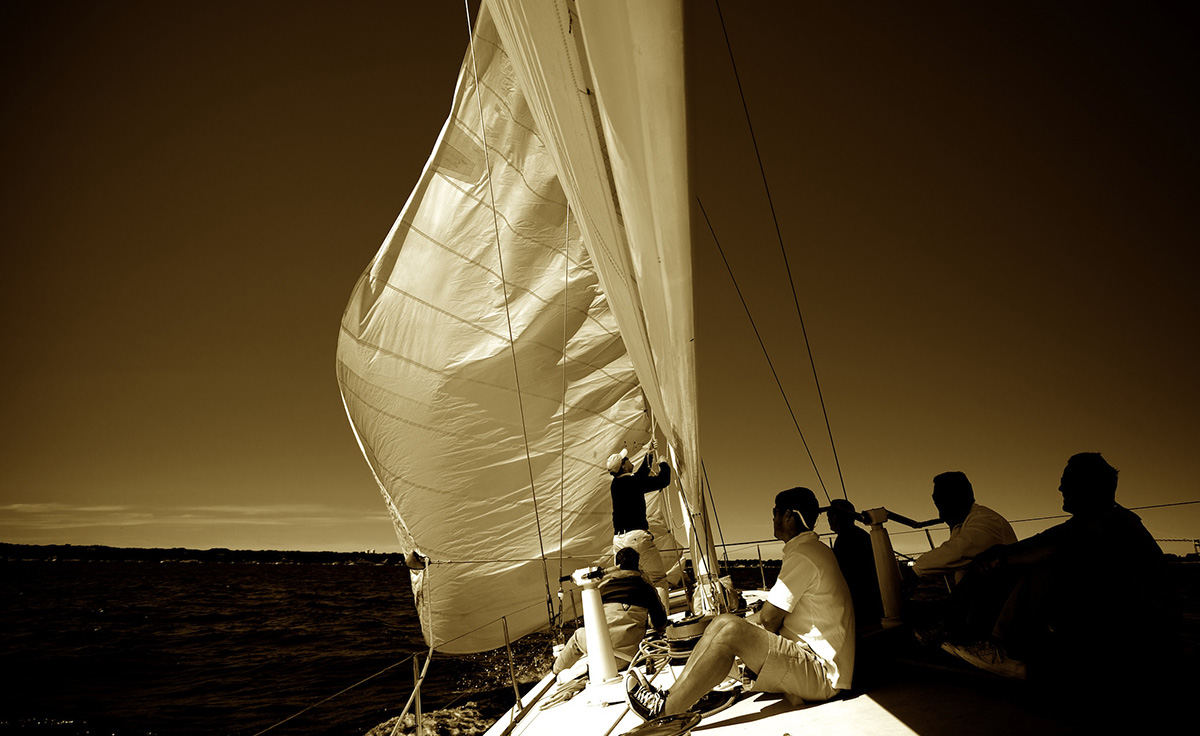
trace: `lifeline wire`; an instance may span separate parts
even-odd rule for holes
[[[322,700],[312,704],[292,715],[254,734],[254,736],[260,736],[331,700],[395,668],[412,660],[416,655],[415,653],[406,659],[397,662],[365,678]]]
[[[812,350],[805,325],[781,232],[755,135],[748,107],[737,70],[732,48],[721,12],[719,0],[714,0],[729,54],[732,68],[745,114],[748,127],[758,163],[763,184],[792,293],[800,325],[811,367],[818,396],[824,417],[834,459],[842,489],[844,498],[848,498],[832,432],[819,381]]]
[[[468,32],[471,52],[472,72],[476,90],[476,99],[480,120],[480,134],[483,144],[482,149],[484,154],[497,254],[498,264],[505,304],[506,321],[514,372],[514,379],[522,428],[535,519],[538,535],[546,594],[546,604],[550,627],[554,626],[553,597],[550,586],[537,501],[528,433],[525,417],[515,345],[515,338],[513,334],[506,277],[505,277],[492,178],[486,135],[476,60],[473,29],[470,17],[469,0],[463,0],[467,16]]]

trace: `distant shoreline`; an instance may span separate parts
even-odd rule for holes
[[[403,553],[297,551],[253,550],[234,550],[223,548],[200,550],[181,548],[124,548],[99,545],[35,545],[0,543],[0,561],[7,562],[38,561],[90,562],[208,563],[265,564],[363,564],[404,566]]]
[[[0,562],[45,561],[78,562],[217,563],[242,564],[319,564],[334,565],[357,564],[405,566],[403,553],[302,551],[262,550],[234,550],[223,548],[200,550],[181,548],[126,548],[97,545],[37,545],[0,543]],[[1164,552],[1167,562],[1200,562],[1200,555],[1193,553],[1183,556]],[[740,559],[728,561],[728,567],[735,568],[759,567],[759,560]],[[760,561],[766,569],[778,569],[779,560],[770,559]],[[722,568],[726,567],[726,561],[722,561]]]

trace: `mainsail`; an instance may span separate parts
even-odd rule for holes
[[[512,638],[546,627],[556,605],[557,577],[604,558],[611,533],[606,456],[624,445],[636,451],[657,431],[665,440],[692,511],[700,509],[683,75],[682,12],[679,2],[489,2],[480,9],[449,117],[418,184],[380,250],[356,286],[343,318],[338,348],[338,376],[349,419],[384,495],[402,544],[431,562],[412,576],[426,641],[444,652],[470,652],[493,648]]]

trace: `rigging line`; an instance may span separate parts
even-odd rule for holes
[[[793,278],[783,241],[775,207],[774,207],[764,167],[754,131],[748,107],[737,70],[732,47],[720,8],[719,0],[714,0],[730,59],[731,65],[742,103],[771,214],[793,297],[813,375],[818,396],[824,417],[835,463],[844,498],[848,499],[845,485],[826,407],[821,389],[811,345],[808,337]]]
[[[567,419],[568,359],[567,348],[569,325],[568,294],[570,266],[570,232],[569,228],[570,216],[570,201],[568,200],[566,208],[563,252],[564,256],[563,323],[562,380],[562,415],[560,441],[560,484],[558,578],[563,578],[563,555],[565,488],[566,427]],[[563,615],[561,597],[558,602],[557,620]],[[560,595],[562,588],[560,583],[559,589]]]
[[[1191,500],[1193,501],[1176,502],[1152,505],[1147,505],[1132,507],[1124,507],[1131,511],[1144,510],[1196,504],[1200,504],[1200,500]],[[1021,523],[1035,521],[1049,520],[1069,517],[1072,515],[1064,513],[1050,516],[1038,517],[1014,520],[1009,523]]]
[[[475,51],[475,37],[470,16],[469,0],[464,0],[464,7],[466,11],[475,94],[480,121],[480,134],[485,163],[500,279],[504,298],[506,321],[514,372],[514,379],[520,416],[535,519],[546,591],[546,602],[550,626],[553,627],[553,599],[546,560],[536,493],[528,432],[525,418],[509,301],[507,280],[505,276],[499,232],[499,226],[487,140]]]
[[[310,705],[290,716],[254,734],[254,736],[260,736],[335,698],[377,677],[393,669],[410,661],[417,655],[414,653],[407,658],[397,662],[349,686],[338,692]]]
[[[668,534],[675,538],[675,529],[671,509],[670,497],[668,492],[674,485],[678,484],[678,474],[674,472],[671,481],[658,495],[663,509],[663,518]],[[652,424],[650,434],[652,447],[656,449],[657,425],[657,419],[652,408],[647,403],[647,411],[650,415]],[[660,455],[654,458],[655,468],[661,460]],[[645,402],[645,395],[643,390],[643,399]]]
[[[767,350],[731,268],[701,201],[697,196],[697,203],[729,274],[766,359],[791,417],[814,469],[819,483],[826,496],[828,503],[830,497],[811,450],[806,440]]]
[[[709,500],[712,511],[712,515],[717,525],[718,535],[721,540],[721,545],[727,568],[729,564],[728,550],[723,535],[723,531],[720,524],[719,517],[711,488],[711,484],[708,478],[705,464],[701,460],[701,467],[704,480],[704,484],[708,491]]]

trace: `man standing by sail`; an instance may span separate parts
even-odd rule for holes
[[[812,530],[820,510],[814,493],[806,488],[793,488],[777,494],[773,514],[774,537],[785,542],[781,571],[761,610],[746,620],[730,613],[717,616],[705,631],[670,692],[654,688],[636,667],[631,667],[626,679],[629,706],[645,720],[687,711],[727,676],[737,657],[755,675],[752,690],[784,693],[791,702],[827,700],[851,686],[855,654],[855,624],[850,592],[833,553]]]
[[[646,510],[645,494],[664,489],[670,484],[671,470],[667,462],[661,462],[652,474],[654,443],[636,471],[625,449],[610,456],[606,464],[608,472],[613,476],[610,489],[613,510],[612,517],[614,530],[613,549],[614,556],[621,548],[631,548],[637,551],[640,557],[640,568],[657,591],[664,608],[669,611],[666,572],[659,552],[650,533]]]

